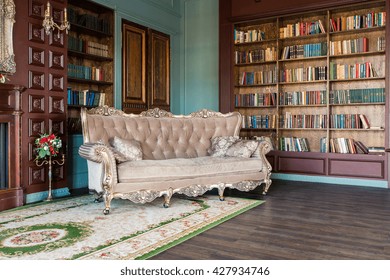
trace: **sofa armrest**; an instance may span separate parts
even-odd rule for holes
[[[272,143],[266,140],[260,140],[259,143],[258,147],[251,157],[256,158],[261,158],[264,164],[262,170],[265,174],[268,174],[268,178],[271,175],[272,167],[270,163],[268,161],[265,155],[273,149]]]
[[[79,155],[88,161],[89,188],[95,190],[99,193],[106,191],[106,193],[112,193],[112,188],[118,182],[117,169],[116,162],[114,154],[111,149],[107,145],[99,143],[85,143],[79,147]]]

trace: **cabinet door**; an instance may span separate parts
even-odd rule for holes
[[[148,89],[149,108],[159,107],[160,109],[169,110],[170,104],[170,39],[169,35],[154,30],[150,30],[149,35],[149,91]]]
[[[147,109],[147,95],[146,58],[146,42],[147,28],[124,20],[122,23],[122,104],[124,112],[131,112],[135,113],[143,111]]]

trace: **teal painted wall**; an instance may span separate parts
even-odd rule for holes
[[[93,1],[114,9],[115,13],[115,98],[115,107],[121,108],[121,94],[122,90],[121,81],[121,21],[125,19],[146,26],[170,35],[171,39],[171,111],[176,114],[186,114],[201,109],[206,108],[218,111],[218,0],[97,0]]]
[[[182,12],[183,18],[181,27],[182,41],[181,58],[182,56],[182,87],[184,107],[184,113],[187,114],[204,108],[219,111],[218,93],[219,89],[218,84],[218,33],[219,17],[218,19],[219,7],[218,0],[184,0],[182,3]]]

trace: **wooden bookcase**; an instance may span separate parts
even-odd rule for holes
[[[231,69],[230,110],[237,110],[245,117],[241,137],[267,136],[273,139],[275,150],[268,155],[275,172],[366,178],[383,180],[387,179],[387,161],[384,151],[388,144],[388,85],[386,69],[388,68],[388,29],[384,17],[389,8],[385,1],[361,1],[361,3],[331,6],[291,13],[286,12],[281,15],[251,17],[250,21],[224,17],[228,23],[221,21],[221,40],[230,38],[231,67],[226,69]],[[358,141],[369,147],[381,149],[366,154],[358,153],[358,149],[354,143]],[[223,36],[228,33],[226,26],[230,26],[231,35]],[[222,51],[220,59],[228,55],[226,51]],[[367,120],[370,128],[366,128],[363,120]],[[221,78],[225,70],[220,71]]]
[[[114,89],[113,85],[114,77],[114,64],[113,60],[114,50],[114,38],[113,34],[114,22],[114,17],[113,10],[90,1],[86,1],[68,0],[68,17],[71,24],[71,29],[68,36],[68,100],[67,104],[68,112],[68,130],[70,134],[77,134],[81,133],[81,126],[79,114],[81,107],[94,107],[102,104],[113,106],[114,94]]]

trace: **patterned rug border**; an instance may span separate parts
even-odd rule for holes
[[[206,231],[223,223],[224,222],[229,220],[247,211],[264,203],[264,200],[256,200],[244,198],[240,199],[253,200],[253,204],[247,206],[247,207],[240,209],[233,213],[227,215],[223,217],[218,220],[204,226],[184,236],[170,242],[162,246],[140,256],[135,258],[137,260],[145,260],[157,255],[164,251],[165,251],[186,241]]]
[[[171,235],[166,238],[154,243],[150,243],[150,246],[147,245],[139,250],[128,254],[126,258],[124,255],[122,259],[145,260],[188,240],[210,229],[247,211],[264,203],[264,200],[260,200],[240,197],[243,205],[239,207],[234,207],[228,211],[223,211],[216,215],[208,221],[194,217],[191,219],[200,221],[195,222],[193,226],[188,228],[188,230],[181,231]],[[38,217],[50,213],[54,213],[60,211],[95,203],[91,202],[86,203],[82,200],[76,200],[75,204],[70,203],[69,206],[66,201],[78,198],[87,197],[92,195],[86,195],[74,196],[59,198],[52,201],[45,201],[29,204],[12,209],[2,211],[4,214],[17,212],[19,210],[23,211],[37,207],[42,207],[43,212],[38,208],[34,214],[29,212],[15,218],[10,216],[11,220],[4,220],[0,225],[11,222],[27,220],[31,218]],[[103,257],[104,251],[110,248],[115,248],[114,251],[108,252],[110,254],[114,252],[117,253],[128,244],[135,244],[139,243],[136,238],[147,238],[145,240],[149,240],[150,234],[153,236],[153,231],[159,228],[161,232],[168,232],[175,228],[171,224],[182,219],[182,217],[176,219],[165,221],[152,228],[147,229],[144,233],[139,231],[133,235],[125,236],[110,245],[106,243],[103,247],[95,247],[93,251],[76,254],[67,259],[79,260],[91,258],[95,253],[102,252]],[[178,196],[177,198],[197,202],[202,208],[191,213],[187,216],[198,215],[206,217],[208,212],[202,213],[211,207],[201,196],[196,198],[182,197]],[[45,205],[51,205],[59,202],[66,202],[63,207],[55,207],[50,211],[46,213]],[[102,258],[99,255],[96,259]],[[123,246],[118,248],[117,246]]]

